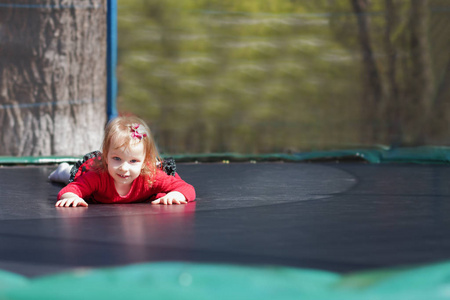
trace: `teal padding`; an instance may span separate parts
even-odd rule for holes
[[[450,261],[422,266],[397,269],[386,269],[341,275],[337,273],[317,270],[282,267],[258,266],[251,267],[231,265],[185,263],[170,262],[160,263],[150,263],[103,269],[82,269],[60,274],[31,279],[26,282],[18,277],[0,276],[0,299],[15,299],[19,300],[38,299],[46,300],[59,299],[77,300],[92,299],[124,299],[128,300],[139,299],[190,299],[194,300],[211,299],[256,299],[260,300],[271,299],[351,300],[362,299],[405,300],[425,300],[450,299]],[[5,279],[13,283],[2,284]]]
[[[301,153],[296,154],[297,158],[303,161],[307,161],[336,160],[336,161],[343,160],[363,160],[370,163],[378,163],[382,162],[382,156],[383,150],[375,149],[350,149],[346,150],[320,151]]]
[[[382,160],[384,162],[431,162],[441,163],[439,162],[450,163],[450,147],[440,147],[422,146],[424,147],[401,148],[397,148],[382,152],[383,155]]]
[[[39,164],[55,164],[64,162],[73,163],[77,162],[81,157],[63,156],[24,156],[20,157],[6,156],[0,156],[0,165],[16,165]]]
[[[302,159],[296,155],[290,154],[277,153],[267,154],[251,154],[229,153],[208,153],[204,154],[191,154],[171,155],[167,155],[173,157],[176,161],[183,162],[191,162],[195,161],[202,162],[221,162],[225,161],[236,162],[261,161],[301,161]]]
[[[92,270],[81,270],[69,273],[39,278],[31,281],[27,288],[13,288],[0,290],[0,299],[40,299],[44,300],[63,299],[67,300],[102,299],[116,300],[147,299],[190,299],[194,300],[209,299],[260,299],[305,299],[320,296],[326,291],[328,287],[339,279],[339,275],[330,272],[279,267],[246,267],[227,265],[197,264],[181,263],[150,263],[116,268]]]
[[[29,284],[29,280],[26,277],[13,273],[2,270],[0,270],[0,291],[10,289],[21,288]]]
[[[334,160],[357,158],[364,160],[370,163],[389,163],[393,162],[418,163],[450,163],[450,147],[426,146],[420,147],[389,148],[369,149],[353,149],[329,151],[320,151],[301,153],[295,155],[301,160],[323,160],[325,159]]]
[[[254,155],[250,154],[226,153],[199,154],[183,155],[174,155],[175,161],[198,161],[202,162],[217,161],[292,161],[296,162],[309,161],[331,161],[354,160],[364,161],[370,163],[390,163],[394,162],[417,163],[450,163],[450,147],[432,146],[395,148],[391,148],[383,146],[379,146],[375,148],[344,149],[323,151],[313,151],[288,154],[279,153]]]
[[[304,162],[307,161],[334,161],[353,160],[364,161],[370,163],[428,163],[450,163],[450,147],[438,146],[407,147],[401,148],[392,148],[381,146],[375,148],[365,149],[366,148],[354,149],[347,149],[323,151],[313,151],[289,154],[280,153],[264,154],[217,153],[193,154],[169,155],[162,155],[162,157],[172,157],[178,162],[255,162],[278,161]],[[61,156],[31,157],[22,157],[0,156],[0,165],[43,164],[55,164],[63,162],[74,163],[83,157]]]
[[[347,299],[345,300],[368,299],[399,300],[419,300],[450,299],[450,262],[445,262],[441,263],[433,264],[413,268],[391,269],[359,273],[351,274],[343,277],[329,292],[334,294],[333,299]]]

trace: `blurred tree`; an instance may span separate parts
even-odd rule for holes
[[[144,117],[154,127],[162,152],[179,153],[237,152],[257,153],[311,150],[381,144],[406,145],[418,140],[418,117],[414,116],[413,94],[425,87],[423,79],[414,83],[412,73],[429,70],[432,94],[429,123],[424,135],[427,140],[446,141],[449,116],[445,84],[448,50],[448,13],[442,0],[428,0],[423,15],[426,21],[415,30],[410,24],[415,16],[411,0],[393,1],[345,0],[295,1],[289,0],[265,1],[166,0],[128,0],[121,5],[119,16],[120,44],[119,101],[121,111],[131,111]],[[416,65],[421,54],[431,58],[431,64]],[[431,9],[440,6],[444,7],[438,14]],[[429,43],[417,48],[419,44],[428,39]],[[435,78],[445,80],[438,85]]]
[[[410,39],[411,45],[411,69],[410,86],[412,90],[410,97],[411,104],[409,106],[412,114],[408,120],[408,126],[411,131],[416,133],[412,141],[415,145],[423,145],[430,130],[430,125],[433,121],[432,113],[434,110],[433,95],[435,88],[433,81],[433,73],[431,61],[429,41],[429,25],[428,21],[429,15],[428,0],[411,0],[411,10],[410,21],[411,35]]]
[[[385,16],[386,24],[385,28],[384,45],[387,58],[386,74],[387,93],[385,109],[384,115],[386,116],[387,138],[390,145],[399,146],[402,142],[403,138],[402,127],[401,104],[402,99],[401,99],[399,83],[397,78],[398,74],[397,66],[398,67],[397,59],[399,52],[394,43],[396,29],[398,26],[399,21],[398,10],[393,0],[385,0],[386,11]]]
[[[368,14],[369,10],[369,0],[350,0],[357,20],[358,28],[358,37],[361,49],[362,64],[363,70],[362,69],[364,92],[361,99],[362,103],[362,111],[364,123],[362,125],[362,139],[369,143],[376,143],[380,142],[380,120],[379,116],[380,106],[382,99],[382,87],[381,78],[379,73],[374,55],[374,50],[372,46],[371,31]]]

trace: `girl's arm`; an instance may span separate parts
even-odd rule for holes
[[[78,206],[82,206],[87,207],[88,205],[85,200],[81,198],[77,195],[73,193],[69,192],[65,193],[60,197],[60,200],[56,202],[55,206],[58,207],[67,207],[71,206],[75,207]]]
[[[157,172],[157,177],[154,183],[154,187],[160,192],[157,195],[157,199],[151,202],[153,204],[161,204],[165,205],[178,204],[185,204],[191,201],[194,201],[196,197],[194,187],[182,180],[178,173],[175,173],[175,176],[171,176],[161,171]]]
[[[87,207],[88,206],[87,202],[82,198],[89,198],[92,193],[97,190],[98,185],[100,181],[100,177],[98,173],[91,171],[93,172],[87,172],[81,176],[76,181],[69,184],[63,188],[61,190],[58,194],[57,201],[55,205],[56,207],[83,206]]]

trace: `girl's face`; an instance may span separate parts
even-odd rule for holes
[[[145,157],[144,152],[144,147],[143,143],[134,143],[130,144],[126,149],[125,147],[119,148],[115,148],[112,142],[108,152],[107,161],[108,173],[114,180],[116,187],[122,186],[126,186],[131,185],[134,180],[139,176],[143,167]]]

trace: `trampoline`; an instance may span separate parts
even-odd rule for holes
[[[409,299],[450,299],[450,207],[449,88],[448,21],[449,5],[440,1],[387,1],[370,5],[368,1],[273,1],[273,5],[257,0],[244,4],[240,1],[132,1],[39,1],[35,3],[7,0],[0,3],[1,54],[0,139],[0,299],[196,299]],[[62,162],[72,163],[101,144],[102,129],[109,119],[134,113],[150,124],[162,156],[174,156],[180,176],[196,188],[197,201],[182,205],[119,204],[91,204],[87,207],[54,207],[61,184],[48,181],[48,175]]]
[[[198,197],[196,202],[187,205],[157,206],[146,203],[125,205],[91,205],[87,208],[55,208],[54,203],[61,185],[49,182],[47,176],[55,167],[50,165],[8,166],[0,167],[0,269],[31,277],[40,276],[82,267],[98,268],[125,265],[134,263],[171,261],[255,265],[276,265],[324,270],[342,273],[436,262],[450,259],[449,205],[447,200],[450,194],[448,165],[397,164],[333,163],[258,162],[254,163],[178,163],[179,174],[196,187]]]

